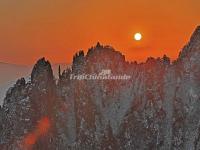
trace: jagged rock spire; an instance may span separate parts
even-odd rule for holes
[[[84,52],[85,51],[81,50],[80,51],[76,53],[73,57],[73,64],[76,63],[77,63],[77,62],[80,58],[84,57]]]
[[[80,70],[84,63],[85,55],[84,57],[84,52],[85,51],[81,50],[73,56],[73,60],[72,71],[77,72],[75,71]]]
[[[18,79],[16,83],[16,86],[25,86],[26,82],[24,78],[20,78],[22,79]]]
[[[42,84],[47,85],[53,82],[53,72],[51,67],[51,63],[50,65],[49,61],[46,61],[45,58],[42,58],[38,60],[33,69],[31,75],[31,83],[36,84],[40,84],[40,85]]]

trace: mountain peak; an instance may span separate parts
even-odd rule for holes
[[[41,82],[46,82],[44,83],[48,84],[50,80],[52,83],[53,79],[53,73],[50,62],[45,60],[45,58],[42,58],[38,60],[36,64],[35,64],[31,74],[31,83],[38,84],[40,85]]]
[[[200,39],[200,26],[197,26],[197,27],[191,37],[190,42],[196,44],[198,43],[199,45]]]
[[[194,52],[195,52],[199,51],[200,53],[200,26],[197,26],[197,27],[193,33],[188,44],[186,45],[180,53],[179,55],[179,59],[181,59],[190,55]]]

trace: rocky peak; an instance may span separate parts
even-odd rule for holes
[[[22,79],[18,79],[16,83],[16,86],[25,86],[26,82],[24,78],[20,78]]]
[[[195,30],[190,40],[191,43],[195,44],[199,44],[200,40],[200,26],[198,26]]]
[[[112,67],[115,68],[117,68],[122,65],[125,64],[125,56],[120,53],[122,52],[116,50],[110,46],[106,45],[105,46],[97,42],[97,44],[89,49],[88,50],[87,54],[85,56],[83,51],[80,51],[74,55],[73,59],[72,72],[76,74],[84,71],[84,68],[97,68],[101,70],[102,69],[108,68],[112,69]],[[100,67],[97,67],[98,65]],[[96,67],[94,67],[95,65]]]
[[[180,52],[178,60],[179,59],[181,59],[185,57],[189,56],[195,52],[200,52],[200,26],[198,26],[192,35],[189,42],[186,46],[184,46],[183,50]]]
[[[112,47],[108,45],[102,45],[98,42],[95,47],[91,47],[88,51],[86,57],[88,59],[95,59],[96,61],[101,60],[101,62],[108,60],[112,60],[113,62],[118,61],[118,62],[122,61],[125,62],[125,56],[120,53],[122,52],[117,51]]]
[[[126,67],[123,67],[129,63],[127,61],[126,63],[125,57],[121,52],[116,50],[112,47],[108,45],[103,45],[98,42],[97,44],[89,49],[85,57],[85,70],[92,73],[98,73],[105,69],[107,69],[111,70],[112,73],[116,73],[123,72],[123,69],[124,71]]]
[[[80,72],[82,67],[84,64],[85,57],[84,56],[84,52],[85,51],[81,50],[73,56],[73,60],[72,71],[75,73],[77,73],[77,71]]]
[[[104,46],[105,45],[100,44],[100,42],[97,42],[96,46],[90,48],[88,51],[86,56],[89,56],[93,54],[98,52],[98,53],[106,51],[108,52],[115,51],[113,47],[112,49],[112,47],[108,45]]]
[[[76,53],[73,57],[73,64],[79,63],[79,60],[80,62],[83,58],[84,60],[84,51],[80,50],[80,51]]]
[[[53,81],[53,72],[51,67],[51,63],[50,65],[49,61],[46,61],[45,58],[42,58],[38,60],[33,69],[31,75],[31,83],[34,84],[41,85],[42,83],[45,87],[46,86],[52,83]]]

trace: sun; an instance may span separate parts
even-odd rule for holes
[[[142,38],[142,34],[138,32],[139,33],[135,33],[134,38],[136,41],[140,41]]]

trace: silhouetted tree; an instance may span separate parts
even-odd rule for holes
[[[61,69],[60,64],[58,69],[59,79],[61,78]]]
[[[96,47],[99,48],[101,48],[101,45],[98,41]]]
[[[163,57],[163,63],[167,65],[170,64],[170,58],[165,55]]]

